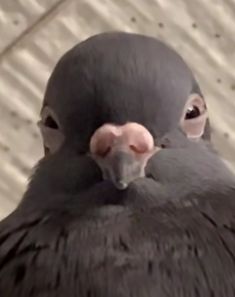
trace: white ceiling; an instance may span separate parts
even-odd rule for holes
[[[175,48],[188,62],[195,72],[207,98],[214,131],[214,142],[231,165],[235,166],[234,148],[235,144],[235,117],[235,0],[197,0],[193,1],[183,0],[36,0],[0,0],[0,7],[0,153],[1,166],[0,171],[0,217],[7,215],[17,204],[26,186],[27,179],[33,166],[42,155],[39,135],[36,124],[47,80],[55,64],[63,53],[75,44],[91,35],[104,31],[117,30],[142,33],[158,37]]]

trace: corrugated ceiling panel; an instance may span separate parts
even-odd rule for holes
[[[49,11],[54,8],[59,0],[34,0],[36,1],[28,0],[17,0],[19,1],[11,0],[5,0],[0,2],[0,33],[1,39],[0,48],[0,52],[2,52],[13,42],[21,35],[24,34],[31,28]]]

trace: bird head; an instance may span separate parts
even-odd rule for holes
[[[45,189],[53,191],[60,191],[78,193],[88,188],[102,184],[123,192],[136,185],[142,188],[148,183],[175,185],[181,183],[192,184],[196,182],[199,188],[201,183],[201,177],[215,172],[210,158],[217,159],[206,144],[210,142],[210,130],[206,103],[199,86],[191,71],[182,58],[172,49],[157,39],[137,34],[115,32],[96,35],[80,43],[66,53],[57,64],[48,82],[43,103],[39,125],[42,135],[45,152],[45,156],[38,166],[36,173],[32,179],[33,185],[37,184],[38,174],[44,181]]]

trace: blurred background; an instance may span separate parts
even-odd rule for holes
[[[41,139],[36,125],[46,84],[50,74],[59,58],[69,49],[78,42],[94,34],[105,31],[120,30],[131,32],[138,32],[157,37],[176,49],[189,64],[195,73],[207,99],[213,130],[213,142],[233,171],[235,167],[235,136],[234,132],[235,122],[235,0],[92,0],[0,0],[0,162],[0,219],[5,216],[14,209],[21,198],[27,184],[27,180],[33,167],[42,156]]]

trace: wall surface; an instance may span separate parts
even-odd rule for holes
[[[191,66],[197,77],[207,98],[213,130],[213,140],[216,146],[231,166],[235,169],[235,132],[235,19],[235,0],[198,0],[192,1],[182,0],[34,0],[0,0],[0,158],[1,162],[0,173],[0,218],[4,217],[15,208],[25,189],[28,177],[32,168],[42,155],[39,132],[36,125],[47,80],[55,64],[64,52],[80,41],[91,35],[104,31],[117,30],[132,32],[139,32],[159,38],[175,48]]]

